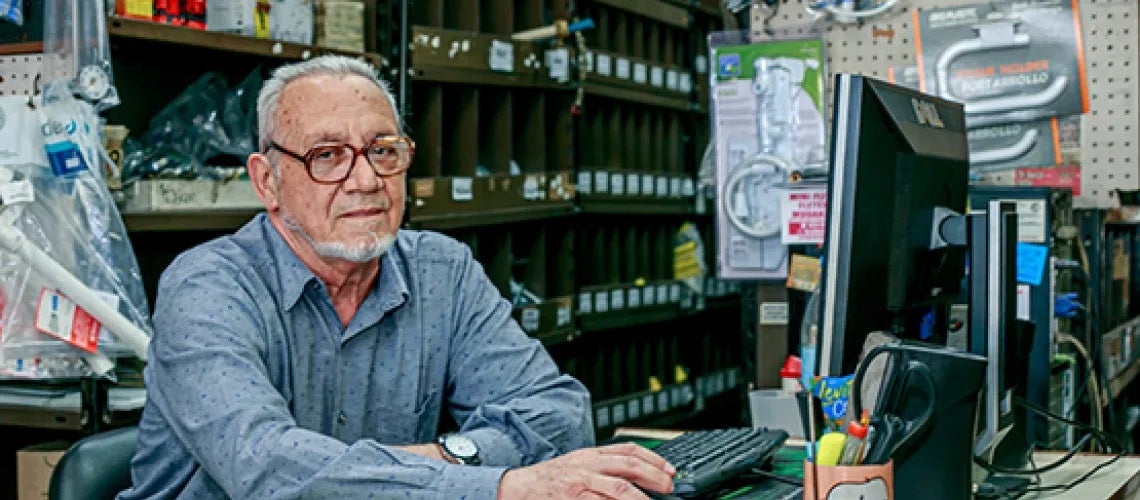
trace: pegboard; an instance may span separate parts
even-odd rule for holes
[[[0,55],[0,95],[11,95],[32,96],[36,91],[37,78],[42,68],[42,53],[30,54]]]
[[[1082,208],[1118,206],[1115,189],[1132,190],[1140,189],[1140,131],[1137,123],[1140,106],[1137,77],[1140,60],[1137,38],[1138,9],[1136,0],[1079,0],[1089,93],[1090,112],[1082,117],[1080,148],[1081,174],[1081,195],[1074,200],[1074,206]],[[915,63],[913,9],[940,8],[977,4],[980,0],[899,0],[898,5],[881,15],[867,20],[862,24],[829,24],[826,29],[826,46],[829,72],[856,73],[887,80],[890,68]],[[803,6],[818,3],[813,0],[784,0],[771,18],[767,26],[778,31],[805,34],[815,19]],[[765,19],[773,12],[754,1],[752,24],[755,37],[762,37]],[[983,182],[997,184],[1013,184],[1012,171],[987,175]],[[831,96],[827,100],[830,117]]]

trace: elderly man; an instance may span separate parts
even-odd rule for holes
[[[154,318],[155,333],[145,374],[149,397],[139,427],[138,451],[132,463],[133,487],[119,498],[382,498],[404,496],[436,498],[646,498],[641,490],[669,492],[673,468],[658,456],[631,444],[593,448],[589,395],[580,382],[560,373],[541,345],[525,335],[510,316],[510,308],[464,245],[436,233],[399,230],[405,199],[405,175],[416,148],[403,133],[390,90],[365,63],[338,56],[324,56],[278,69],[258,95],[260,152],[248,156],[248,173],[267,210],[235,233],[191,249],[175,260],[161,278]],[[457,433],[439,436],[438,421],[445,410],[460,425]]]

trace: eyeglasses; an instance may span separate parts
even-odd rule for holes
[[[363,156],[376,175],[382,177],[397,175],[408,170],[415,152],[415,144],[410,138],[398,136],[386,136],[374,139],[371,143],[361,148],[356,148],[348,144],[320,144],[311,148],[302,155],[289,150],[272,140],[266,150],[275,149],[303,163],[311,179],[315,182],[325,184],[335,184],[343,182],[349,177],[358,156]]]

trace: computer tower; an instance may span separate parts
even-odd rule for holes
[[[1050,405],[1050,382],[1052,372],[1055,286],[1049,257],[1056,257],[1055,227],[1069,224],[1072,219],[1072,193],[1066,189],[1039,187],[991,186],[971,186],[969,193],[971,210],[982,209],[992,200],[1012,201],[1017,205],[1019,243],[1034,249],[1047,251],[1046,264],[1037,273],[1019,273],[1017,300],[1017,318],[1034,326],[1028,365],[1028,373],[1024,374],[1024,398],[1044,408]],[[1002,461],[1000,449],[1025,450],[1027,445],[1048,443],[1049,437],[1048,423],[1043,418],[1026,412],[1017,412],[1014,430],[1004,439],[995,460]],[[1025,457],[1008,457],[1009,465],[1015,466]]]

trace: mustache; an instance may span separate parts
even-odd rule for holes
[[[360,210],[375,210],[375,209],[387,211],[391,208],[392,204],[391,199],[381,197],[379,198],[372,198],[365,200],[358,200],[347,203],[346,206],[340,207],[335,211],[338,213],[345,213]]]

